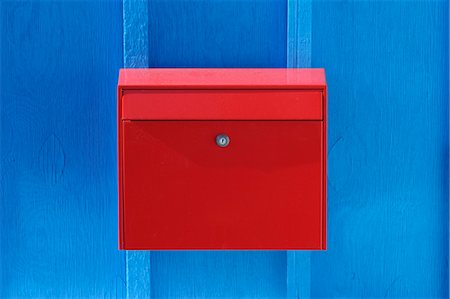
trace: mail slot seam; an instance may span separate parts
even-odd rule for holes
[[[202,87],[195,87],[191,88],[184,86],[170,86],[170,88],[164,87],[157,87],[151,88],[147,86],[121,86],[123,94],[124,96],[127,92],[140,91],[175,91],[179,92],[180,91],[293,91],[297,90],[300,91],[323,92],[325,88],[323,87],[288,87],[281,87],[277,88],[273,87],[263,87],[263,86],[256,88],[226,88],[226,86]]]
[[[242,122],[293,122],[291,121],[300,122],[323,122],[323,119],[122,119],[123,123],[124,121],[131,122],[162,122],[183,121],[190,122],[188,121],[203,122],[237,122],[235,121]]]

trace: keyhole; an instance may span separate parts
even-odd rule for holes
[[[221,134],[216,137],[216,144],[220,147],[225,147],[229,145],[230,140],[228,136],[224,134]]]

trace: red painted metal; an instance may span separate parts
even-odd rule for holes
[[[326,249],[326,84],[323,70],[299,69],[142,69],[121,71],[119,84],[119,248],[125,249]],[[215,137],[223,132],[230,137],[230,144],[222,149],[215,142]]]
[[[264,69],[258,68],[254,69],[248,68],[226,68],[222,69],[206,68],[185,69],[173,68],[165,68],[163,69],[121,69],[119,76],[119,85],[126,87],[128,89],[229,89],[315,89],[323,90],[326,86],[325,75],[324,69],[290,69],[278,68]]]
[[[293,120],[297,119],[308,120],[321,120],[323,111],[322,102],[322,91],[305,91],[300,93],[295,90],[206,90],[200,93],[195,90],[174,90],[170,91],[153,90],[144,92],[125,91],[122,100],[122,119],[127,120],[222,120]]]

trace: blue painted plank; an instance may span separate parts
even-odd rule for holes
[[[329,86],[329,172],[329,248],[327,252],[310,254],[311,268],[295,254],[279,252],[156,252],[151,255],[128,256],[127,269],[144,269],[145,276],[138,271],[126,271],[124,255],[117,250],[115,119],[115,89],[117,69],[121,64],[121,22],[109,22],[122,16],[120,2],[24,2],[2,1],[1,6],[1,79],[0,178],[1,182],[0,221],[0,297],[134,297],[142,286],[150,287],[154,297],[238,297],[249,298],[297,296],[309,291],[312,297],[405,297],[448,298],[448,49],[448,3],[441,1],[419,2],[313,2],[312,66],[326,66]],[[227,34],[238,30],[227,26],[198,29],[197,18],[181,15],[180,22],[190,25],[179,33],[170,33],[164,44],[168,57],[161,57],[149,47],[149,56],[154,55],[154,65],[169,66],[172,59],[183,66],[283,66],[290,50],[273,35],[285,21],[277,9],[265,10],[263,4],[241,4],[245,17],[237,16],[237,27],[245,29],[239,38]],[[198,13],[202,22],[213,23],[208,13],[219,14],[210,4],[194,3],[189,13]],[[169,18],[152,25],[164,32],[176,18],[166,13]],[[175,37],[184,32],[179,49],[166,46],[176,44]],[[277,29],[266,30],[259,22],[273,23]],[[254,27],[263,36],[254,37],[247,32]],[[244,38],[250,38],[257,46],[248,46]],[[138,55],[128,61],[144,62]],[[310,277],[310,287],[304,283],[303,277]],[[148,275],[153,283],[146,285]],[[197,43],[192,49],[185,45]]]
[[[123,0],[123,41],[124,49],[123,53],[124,63],[124,67],[130,68],[149,67],[149,62],[148,57],[149,53],[148,42],[148,0]],[[126,282],[127,298],[151,298],[151,251],[126,251]]]
[[[123,45],[124,67],[130,68],[141,67],[149,67],[149,48],[148,41],[149,43],[148,32],[148,0],[123,0],[123,36],[124,34]]]
[[[151,269],[152,271],[151,262],[151,251],[126,251],[126,290],[127,298],[151,298]]]
[[[307,67],[311,67],[311,63],[312,21],[312,4],[311,0],[288,0],[287,4],[287,67],[292,68]],[[310,266],[311,255],[309,251],[287,251],[287,298],[310,298],[311,271]]]
[[[306,67],[311,67],[311,51],[312,17],[312,0],[288,0],[287,4],[287,67],[291,68]]]
[[[328,251],[321,253],[311,253],[311,296],[326,298],[448,298],[448,147],[449,117],[448,62],[448,1],[319,1],[313,3],[312,66],[326,68],[329,96]]]
[[[151,0],[149,4],[149,66],[154,67],[286,67],[286,1],[157,1]],[[151,292],[153,298],[284,298],[286,294],[286,252],[250,251],[189,251],[185,252],[151,252]]]
[[[286,298],[286,256],[284,251],[267,252],[263,251],[194,251],[168,252],[158,251],[152,253],[152,298]]]
[[[120,2],[90,1],[1,1],[1,111],[1,189],[0,212],[1,248],[0,265],[1,279],[0,298],[82,298],[125,297],[125,275],[124,254],[117,249],[116,100],[117,71],[122,66],[122,8]]]
[[[286,273],[287,291],[287,298],[292,298],[296,299],[303,298],[310,298],[311,278],[311,255],[309,251],[287,251],[287,269]]]
[[[286,67],[286,0],[247,1],[237,0],[222,1],[218,0],[208,1],[179,1],[149,0],[149,63],[151,67]]]

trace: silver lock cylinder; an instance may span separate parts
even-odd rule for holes
[[[228,146],[230,142],[230,138],[225,134],[220,134],[216,136],[216,144],[220,147],[226,147]]]

